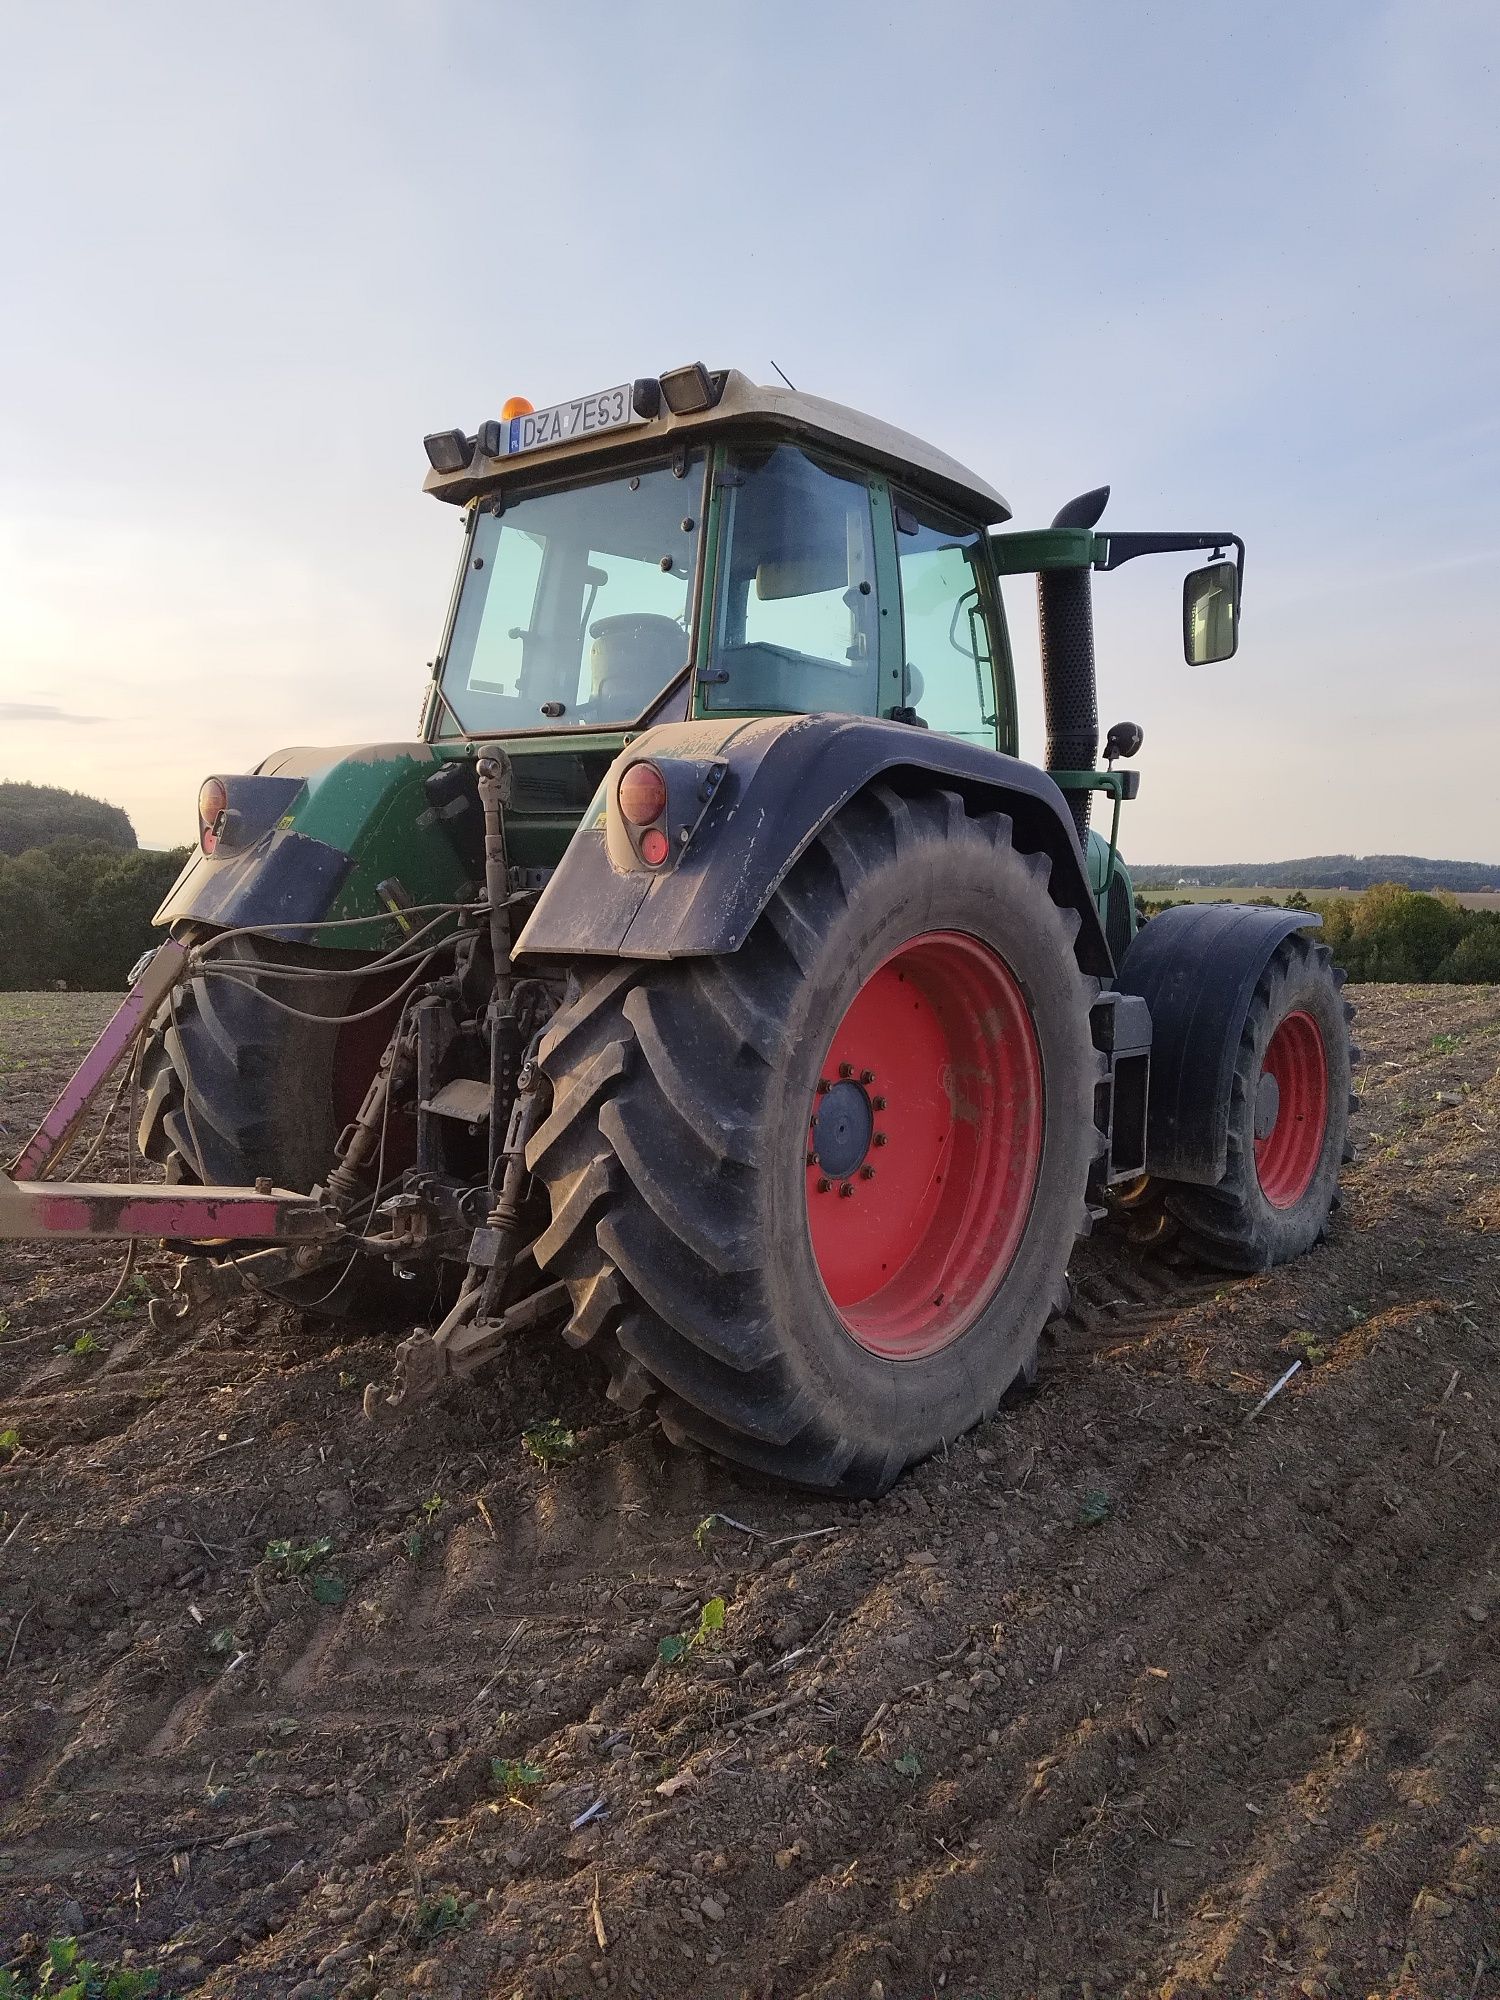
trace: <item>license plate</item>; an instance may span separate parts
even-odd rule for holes
[[[504,449],[506,456],[567,442],[622,427],[637,421],[632,404],[632,384],[624,385],[510,419]]]

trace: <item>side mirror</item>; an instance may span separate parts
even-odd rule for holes
[[[1184,658],[1189,665],[1215,664],[1231,658],[1238,648],[1238,572],[1236,562],[1222,559],[1191,572],[1184,581],[1183,608]]]

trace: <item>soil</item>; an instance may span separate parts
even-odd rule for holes
[[[162,1994],[371,2000],[371,1996],[819,1996],[819,2000],[1257,1995],[1492,2000],[1500,1990],[1500,996],[1495,989],[1379,987],[1359,992],[1359,1161],[1327,1247],[1262,1279],[1220,1280],[1091,1243],[1037,1390],[870,1504],[831,1504],[726,1471],[607,1404],[587,1358],[540,1340],[452,1399],[377,1431],[359,1416],[364,1383],[384,1379],[392,1334],[366,1324],[324,1325],[259,1298],[158,1333],[142,1308],[171,1267],[153,1251],[115,1308],[80,1327],[119,1274],[119,1248],[0,1244],[0,1480],[0,1963],[74,1931],[97,1960],[156,1970]],[[18,1141],[111,1006],[107,996],[0,996],[0,1119]],[[522,1434],[551,1419],[577,1451],[559,1463]]]

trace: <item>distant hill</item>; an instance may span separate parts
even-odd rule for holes
[[[138,846],[137,835],[124,809],[88,796],[56,787],[36,785],[22,781],[0,781],[0,854],[12,856],[65,839],[101,845],[124,852],[134,852]]]
[[[1131,865],[1132,878],[1139,889],[1168,889],[1178,886],[1228,886],[1318,890],[1346,889],[1361,890],[1383,882],[1394,882],[1415,890],[1447,890],[1463,893],[1500,889],[1500,866],[1399,855],[1331,855],[1262,863],[1155,865]]]

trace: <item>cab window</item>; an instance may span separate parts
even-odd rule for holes
[[[996,684],[983,533],[906,496],[893,496],[902,606],[905,684],[904,703],[929,729],[993,748],[997,729]]]
[[[865,481],[820,463],[791,445],[738,453],[725,478],[713,652],[704,680],[706,705],[713,710],[875,713],[877,691],[879,622],[870,491]]]
[[[690,652],[688,625],[696,566],[704,459],[694,453],[681,477],[668,465],[626,471],[546,492],[517,494],[500,512],[482,510],[474,520],[442,671],[443,712],[463,734],[530,729],[614,726],[636,722],[687,669]]]

